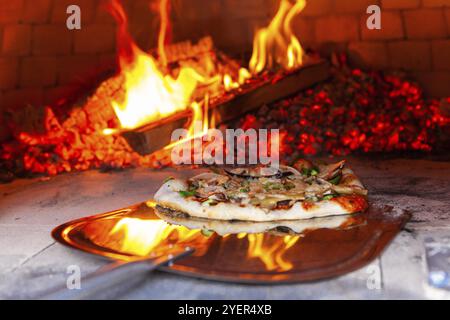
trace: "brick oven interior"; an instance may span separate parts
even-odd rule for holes
[[[280,287],[264,287],[257,290],[251,286],[211,283],[169,274],[157,273],[132,290],[115,293],[118,298],[179,298],[186,293],[190,299],[211,298],[255,299],[332,298],[433,298],[422,286],[427,279],[421,265],[426,263],[422,254],[423,240],[428,236],[438,239],[447,235],[450,228],[450,166],[448,149],[450,140],[450,0],[308,0],[304,10],[293,21],[293,29],[305,50],[329,63],[331,78],[284,100],[264,105],[227,125],[243,127],[283,125],[294,142],[288,146],[286,162],[300,156],[347,158],[367,186],[373,200],[411,211],[413,218],[388,249],[373,264],[383,269],[383,286],[381,290],[366,290],[363,269],[329,281]],[[180,174],[158,157],[142,157],[127,148],[121,149],[124,139],[87,141],[93,136],[83,130],[81,146],[91,154],[71,154],[60,162],[48,147],[60,143],[80,123],[100,123],[108,125],[113,115],[108,98],[121,89],[114,77],[118,70],[117,22],[105,9],[103,0],[0,0],[0,170],[0,298],[33,298],[45,289],[49,278],[64,281],[66,265],[79,264],[87,272],[94,271],[106,262],[63,249],[50,236],[51,229],[66,221],[101,212],[106,212],[149,199],[167,176]],[[318,126],[325,137],[326,128],[356,126],[354,122],[337,123],[305,117],[309,122],[303,123],[299,111],[315,105],[323,108],[326,103],[315,98],[339,90],[351,90],[359,78],[363,85],[378,85],[374,92],[364,91],[360,97],[392,100],[393,90],[381,93],[391,74],[409,89],[401,103],[420,103],[427,108],[423,115],[441,123],[427,131],[428,137],[410,141],[405,148],[388,147],[393,138],[386,133],[387,145],[378,148],[362,142],[354,148],[341,137],[335,137],[339,143],[327,146],[328,141],[314,140],[314,129],[303,136],[301,128]],[[251,54],[256,30],[269,24],[278,8],[279,0],[171,0],[170,21],[170,42],[197,41],[209,35],[218,50],[239,61],[246,61]],[[150,50],[158,46],[159,0],[121,0],[129,20],[129,31],[141,49]],[[75,4],[81,8],[82,26],[80,30],[66,29],[67,7]],[[369,5],[378,5],[382,11],[382,30],[369,30],[366,25]],[[351,108],[353,98],[330,96],[336,107]],[[417,115],[413,120],[404,120],[414,136],[422,126]],[[56,118],[64,138],[48,135]],[[283,113],[283,103],[288,103],[296,114],[292,117]],[[103,161],[111,148],[122,155]],[[421,90],[418,98],[411,88]],[[42,152],[51,154],[42,161]],[[340,65],[346,56],[345,69]],[[68,127],[67,118],[75,124]],[[447,291],[439,296],[449,298]],[[356,131],[342,129],[345,134]],[[404,278],[395,277],[400,271]]]
[[[89,79],[94,79],[103,73],[114,69],[115,55],[115,22],[103,8],[100,0],[85,1],[17,0],[1,2],[0,31],[2,41],[0,55],[0,81],[1,121],[5,121],[3,112],[10,108],[17,109],[29,105],[38,106],[52,103],[70,94]],[[386,1],[382,2],[383,14],[383,30],[368,30],[365,26],[367,5],[383,1],[345,1],[317,0],[310,2],[295,23],[294,28],[305,48],[312,48],[326,55],[336,51],[346,51],[353,62],[361,66],[385,70],[406,69],[414,76],[429,95],[436,97],[446,97],[450,90],[449,42],[450,14],[446,0],[426,0]],[[267,24],[276,10],[277,2],[272,0],[252,0],[248,1],[222,0],[213,1],[191,0],[176,0],[173,5],[172,16],[174,41],[199,38],[206,35],[211,35],[216,45],[228,53],[236,55],[251,52],[253,35],[256,29]],[[146,49],[156,47],[158,20],[157,7],[150,11],[148,1],[125,1],[124,4],[130,17],[131,31],[139,45]],[[65,8],[70,4],[79,4],[82,8],[83,28],[75,33],[60,27],[67,17]],[[10,136],[3,124],[0,134],[0,142]]]

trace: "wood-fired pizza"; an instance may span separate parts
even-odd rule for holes
[[[197,218],[224,220],[252,221],[256,222],[267,221],[292,220],[306,219],[363,212],[368,207],[367,196],[367,191],[351,169],[345,166],[345,160],[334,164],[316,164],[303,159],[296,162],[292,167],[286,166],[273,167],[259,166],[226,168],[197,175],[187,180],[175,179],[168,179],[155,194],[155,199],[157,203],[156,210],[166,213],[171,212]]]

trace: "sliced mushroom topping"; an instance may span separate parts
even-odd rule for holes
[[[222,174],[216,173],[204,173],[189,179],[189,185],[184,190],[182,197],[194,197],[196,201],[202,202],[206,205],[216,205],[221,202],[228,201],[243,206],[251,204],[264,209],[289,208],[297,201],[312,201],[329,200],[341,194],[349,195],[353,194],[366,195],[367,191],[354,176],[351,170],[347,168],[343,169],[346,161],[341,161],[335,164],[314,166],[310,161],[302,159],[296,162],[296,168],[286,166],[272,167],[257,166],[249,167],[238,167],[223,169]]]
[[[311,161],[304,159],[299,159],[294,163],[293,167],[300,172],[301,172],[305,169],[311,169],[314,167]]]
[[[357,194],[366,196],[368,193],[367,189],[365,189],[357,185],[333,185],[332,187],[333,191],[337,192],[339,194],[344,194],[348,195],[353,194]]]
[[[199,188],[195,191],[195,195],[201,198],[208,198],[213,195],[217,195],[220,194],[224,195],[225,194],[225,190],[223,187],[219,186],[210,186],[203,188]]]
[[[284,166],[280,165],[279,168],[281,172],[282,177],[286,177],[288,176],[295,175],[299,176],[302,174],[299,171],[292,167],[286,166]]]
[[[225,168],[224,171],[230,175],[242,178],[249,179],[265,177],[275,177],[280,174],[280,170],[279,169],[274,167],[255,166],[253,167],[243,167],[229,168]]]
[[[319,177],[326,180],[330,180],[342,174],[342,168],[343,170],[345,164],[345,160],[343,160],[339,162],[334,164],[319,166],[319,170],[318,177]]]
[[[203,182],[208,185],[220,185],[228,181],[229,177],[227,176],[214,173],[203,173],[189,179],[189,182],[194,183]]]

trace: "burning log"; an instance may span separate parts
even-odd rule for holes
[[[297,93],[305,89],[323,81],[329,78],[328,63],[323,60],[318,59],[307,62],[301,67],[291,71],[273,74],[266,74],[257,79],[250,81],[246,84],[219,97],[213,98],[208,111],[210,117],[214,112],[217,117],[217,123],[222,124],[240,117],[266,104],[269,104]],[[184,127],[189,120],[192,112],[190,110],[186,110],[159,122],[150,124],[131,131],[126,131],[121,134],[133,149],[133,150],[142,155],[148,155],[170,144],[171,134],[175,129]]]

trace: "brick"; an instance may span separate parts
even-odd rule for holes
[[[334,11],[338,13],[354,13],[365,14],[367,9],[370,5],[378,5],[380,1],[374,0],[334,0]]]
[[[388,59],[387,45],[382,42],[354,42],[349,44],[348,50],[349,54],[349,57],[354,64],[360,67],[368,67],[380,69],[383,69],[389,66]]]
[[[20,83],[20,87],[42,87],[47,86],[54,85],[56,81],[56,75],[57,67],[56,69],[57,59],[54,57],[30,57],[23,60],[21,64]]]
[[[120,2],[125,11],[129,17],[130,17],[135,7],[140,6],[138,7],[145,8],[143,7],[150,9],[151,11],[153,6],[153,10],[157,10],[154,12],[159,12],[159,1],[138,0],[121,0]],[[190,1],[188,0],[180,0],[183,1]]]
[[[131,21],[129,27],[129,31],[137,45],[141,48],[145,50],[156,48],[157,44],[158,32],[155,32],[155,30],[159,30],[159,24],[157,19],[153,19],[144,24],[140,22],[142,20],[135,20]],[[205,25],[199,22],[201,21],[196,21],[195,24],[199,25]],[[187,37],[182,40],[192,39],[192,36]],[[189,23],[194,25],[194,21]]]
[[[73,97],[75,93],[79,92],[79,86],[75,85],[65,85],[63,86],[54,87],[50,88],[46,88],[44,91],[44,103],[47,105],[54,105],[59,103],[60,102],[64,102],[61,100]]]
[[[0,23],[13,23],[20,22],[21,18],[23,12],[24,0],[1,0],[0,3]]]
[[[389,43],[388,46],[389,54],[391,63],[391,67],[403,69],[407,70],[411,70],[426,71],[431,70],[431,47],[430,43],[423,41],[402,41],[398,42]]]
[[[223,3],[220,1],[187,0],[180,0],[174,8],[175,16],[181,16],[189,20],[211,20],[211,18],[215,18],[224,15],[234,18],[256,18],[268,16],[269,10],[267,7],[265,0],[254,0],[250,1],[234,0],[228,0]]]
[[[51,0],[25,0],[23,15],[23,21],[30,23],[42,23],[47,22],[50,16],[51,8]]]
[[[348,45],[347,43],[325,42],[327,43],[317,43],[310,47],[312,49],[318,52],[322,57],[330,59],[337,53],[347,53]]]
[[[276,14],[279,8],[279,2],[275,1],[268,0],[268,2],[266,6],[268,10],[269,14],[268,18],[272,19]]]
[[[315,25],[313,19],[308,18],[304,17],[300,18],[299,17],[295,19],[294,18],[292,25],[293,30],[296,35],[300,41],[302,45],[312,43],[314,43],[316,39],[315,38]]]
[[[43,101],[43,90],[39,88],[29,88],[25,89],[21,89],[6,91],[4,94],[4,103],[5,107],[10,108],[22,108],[28,105],[38,106],[42,105]]]
[[[173,25],[174,42],[182,41],[192,39],[194,40],[204,36],[210,35],[214,41],[214,44],[221,49],[226,50],[232,50],[233,53],[241,53],[247,51],[251,51],[253,38],[256,30],[267,25],[269,19],[232,19],[225,16],[221,18],[209,20],[201,20],[193,22],[185,21],[179,21]]]
[[[103,70],[115,70],[117,66],[117,54],[115,51],[114,53],[100,54],[99,59],[99,67]]]
[[[140,1],[136,1],[130,9],[130,13],[128,14],[129,22],[130,24],[135,23],[140,23],[143,27],[147,26],[148,29],[153,22],[156,26],[157,24],[157,28],[152,31],[159,30],[160,20],[159,15],[159,5],[158,1],[153,3],[158,4],[156,13],[149,8],[149,2],[147,1],[144,2]],[[197,17],[198,21],[202,19],[202,17]]]
[[[449,70],[450,72],[450,40],[438,40],[432,42],[432,46],[433,64],[434,70]]]
[[[226,0],[223,5],[220,1],[214,1],[192,0],[186,1],[186,0],[182,2],[185,4],[180,11],[183,15],[187,15],[191,20],[196,20],[204,18],[210,19],[217,16],[224,15],[229,18],[266,18],[271,17],[273,8],[269,4],[267,0],[253,0],[249,1],[235,0]]]
[[[256,20],[249,21],[245,19],[232,20],[225,18],[217,21],[212,20],[208,22],[201,28],[197,32],[198,35],[205,35],[210,33],[218,47],[224,50],[229,50],[233,52],[240,53],[251,50],[253,38],[255,34],[254,29],[254,25],[266,26],[266,23],[260,23]],[[206,27],[208,24],[215,27],[209,30]],[[225,32],[222,30],[228,30]],[[208,30],[208,32],[204,31]]]
[[[322,16],[328,14],[332,11],[333,7],[333,3],[332,0],[316,0],[312,1],[308,1],[304,10],[301,14],[303,16],[311,16],[315,17],[318,16]]]
[[[450,9],[446,9],[445,11],[445,15],[447,26],[447,31],[450,36]]]
[[[113,17],[109,12],[107,9],[107,6],[105,2],[101,1],[97,4],[95,11],[94,21],[97,23],[108,24],[114,24],[116,23]]]
[[[4,92],[0,91],[0,144],[5,141],[10,139],[12,134],[11,130],[8,126],[8,122],[5,111],[6,111],[4,106],[5,106],[3,99],[3,93]]]
[[[18,71],[19,63],[18,59],[14,57],[8,58],[4,57],[0,57],[0,89],[9,89],[13,88],[17,85],[18,79]]]
[[[346,42],[351,41],[358,40],[359,36],[359,29],[358,31],[359,22],[358,18],[353,16],[347,15],[342,15],[338,16],[329,16],[316,19],[315,31],[317,42]]]
[[[448,97],[450,90],[450,72],[434,71],[428,72],[418,72],[414,73],[414,75],[426,93],[428,95],[432,97],[439,98]]]
[[[122,3],[128,16],[129,20],[128,28],[130,33],[136,42],[142,49],[147,50],[156,46],[157,42],[158,33],[160,25],[159,12],[159,1],[150,2],[141,0],[129,1],[128,2]],[[150,4],[154,4],[151,7]],[[190,23],[195,23],[191,21]],[[168,37],[170,37],[169,33]]]
[[[114,51],[115,46],[116,32],[116,27],[112,25],[106,24],[100,25],[91,25],[83,28],[75,33],[74,48],[75,53],[91,53],[95,52],[100,53],[110,52]]]
[[[85,24],[93,21],[94,19],[97,3],[97,1],[89,0],[58,0],[54,2],[53,9],[51,15],[51,21],[54,23],[64,23],[64,27],[66,21],[69,16],[67,13],[67,7],[71,5],[78,5],[81,10],[81,15],[82,29]]]
[[[382,0],[382,8],[385,9],[405,9],[418,8],[420,4],[420,0]]]
[[[58,61],[57,66],[58,80],[58,84],[71,84],[75,82],[79,82],[84,83],[87,79],[91,79],[92,77],[96,75],[100,72],[98,64],[99,59],[97,55],[78,55],[76,56],[71,56],[61,57]]]
[[[448,0],[423,0],[423,6],[426,7],[443,7],[445,6],[450,7],[450,1]]]
[[[424,39],[441,38],[445,38],[447,34],[446,27],[445,19],[442,10],[436,9],[422,9],[409,11],[404,12],[406,31],[407,37],[410,39]]]
[[[21,55],[25,55],[30,52],[31,42],[31,27],[28,25],[6,25],[3,31],[3,37],[2,52],[6,54]]]
[[[371,30],[367,28],[366,23],[367,17],[361,17],[361,35],[363,40],[385,40],[404,39],[404,32],[402,19],[401,15],[399,11],[382,11],[381,20],[382,25],[381,29],[375,29]]]
[[[34,26],[33,31],[33,41],[32,50],[33,54],[40,55],[61,54],[65,54],[70,53],[72,47],[72,43],[73,33],[66,28],[59,25],[40,25],[38,26]]]

